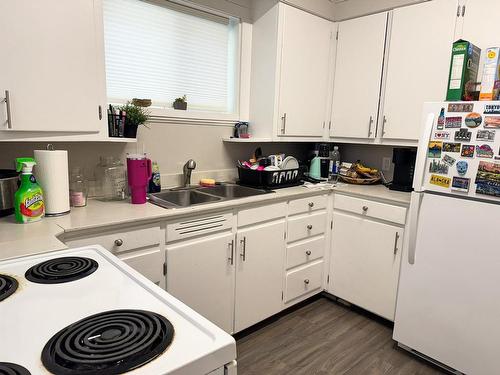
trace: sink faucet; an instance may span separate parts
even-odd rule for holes
[[[193,159],[189,159],[185,164],[183,167],[183,187],[188,187],[191,183],[191,177],[192,169],[193,171],[196,167],[196,163]]]

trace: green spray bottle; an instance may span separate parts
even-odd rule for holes
[[[15,218],[18,223],[28,223],[38,221],[43,218],[45,211],[45,207],[43,197],[43,192],[41,188],[38,184],[35,177],[32,173],[33,166],[37,164],[33,158],[16,158],[16,170],[21,173],[21,184],[15,194]]]

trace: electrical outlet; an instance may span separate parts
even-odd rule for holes
[[[389,171],[391,167],[392,163],[392,159],[389,157],[386,157],[382,158],[382,171]]]

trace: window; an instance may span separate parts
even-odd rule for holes
[[[106,63],[107,95],[110,103],[121,103],[134,98],[147,98],[152,100],[154,108],[171,108],[175,98],[187,96],[189,110],[214,112],[231,114],[237,112],[239,37],[239,19],[221,16],[190,8],[165,0],[104,0],[105,59]]]

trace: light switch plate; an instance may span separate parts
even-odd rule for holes
[[[389,157],[386,157],[382,158],[382,171],[389,171],[391,167],[392,161],[393,160]]]

